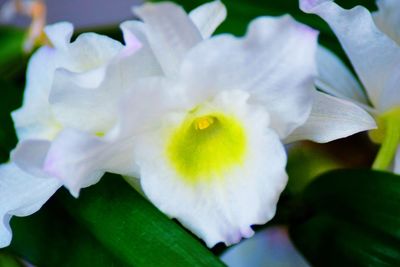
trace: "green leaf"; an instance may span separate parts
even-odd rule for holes
[[[53,199],[48,202],[40,211],[31,216],[22,218],[14,217],[11,222],[11,226],[13,230],[13,240],[8,250],[37,266],[44,267],[79,267],[94,266],[98,267],[121,266],[131,266],[116,257],[96,240],[85,228],[80,225]]]
[[[22,267],[24,266],[21,261],[16,258],[10,254],[9,253],[1,252],[0,253],[0,266],[3,267]]]
[[[176,223],[165,216],[126,183],[120,176],[107,174],[98,185],[83,190],[78,200],[73,199],[69,196],[65,195],[62,200],[71,215],[75,218],[105,246],[116,255],[133,266],[172,266],[176,267],[183,266],[224,266],[206,247]]]
[[[342,165],[334,159],[332,155],[323,150],[313,146],[311,146],[304,142],[292,145],[288,151],[288,160],[286,169],[289,177],[288,185],[285,190],[293,194],[296,194],[304,190],[307,185],[318,176],[325,172],[339,168]]]
[[[12,120],[10,114],[13,110],[17,109],[21,104],[22,100],[23,88],[22,86],[18,86],[12,82],[0,79],[0,125],[1,123],[0,132],[0,162],[4,162],[8,160],[10,150],[16,146],[17,140]]]
[[[400,203],[400,176],[389,173],[367,170],[341,170],[331,172],[321,176],[308,186],[302,197],[304,208],[302,212],[304,217],[294,221],[290,228],[291,237],[298,248],[307,258],[310,262],[317,266],[400,266],[400,218],[398,214]]]
[[[9,27],[1,26],[0,29],[0,43],[2,44],[2,48],[0,50],[0,77],[5,78],[9,78],[21,73],[24,72],[26,66],[27,56],[23,50],[23,44],[25,36],[25,32],[23,30]]]

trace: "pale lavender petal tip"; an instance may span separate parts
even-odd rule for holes
[[[300,9],[305,12],[307,13],[311,13],[313,9],[323,3],[330,2],[332,2],[332,0],[300,0]]]
[[[59,169],[58,163],[60,160],[60,156],[62,156],[53,151],[52,152],[48,154],[44,164],[43,169],[46,173],[59,180],[69,191],[73,197],[77,198],[79,197],[80,189],[78,185],[72,182],[65,178],[63,174]]]
[[[137,37],[128,29],[122,24],[121,26],[125,43],[125,47],[123,52],[123,56],[127,56],[132,54],[134,53],[143,47],[143,45]]]

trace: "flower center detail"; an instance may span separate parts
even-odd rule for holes
[[[198,130],[204,130],[210,127],[214,122],[214,118],[210,116],[203,116],[205,117],[201,117],[195,120],[194,125],[195,123],[195,129]]]
[[[166,154],[171,164],[174,168],[186,181],[194,183],[200,181],[217,179],[232,168],[232,167],[243,164],[245,156],[247,140],[245,131],[241,122],[235,118],[221,113],[213,113],[198,117],[190,113],[183,122],[173,133],[167,146]]]

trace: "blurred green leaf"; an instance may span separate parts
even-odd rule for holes
[[[9,253],[1,252],[0,253],[0,266],[3,267],[21,267],[25,266],[21,263],[22,262],[10,254]]]
[[[1,45],[0,54],[0,76],[4,79],[13,78],[15,75],[25,71],[27,59],[27,55],[23,52],[23,44],[25,36],[24,30],[10,27],[0,26],[0,41]]]
[[[13,238],[11,246],[7,249],[27,260],[36,266],[45,267],[79,267],[94,266],[98,267],[121,266],[133,266],[125,263],[113,255],[94,238],[85,228],[81,226],[53,199],[46,204],[40,211],[28,217],[22,218],[14,217],[11,222],[11,226],[13,230]]]
[[[23,88],[22,86],[18,86],[11,82],[12,81],[7,81],[0,78],[0,125],[1,123],[0,132],[0,162],[4,162],[8,160],[10,150],[16,146],[17,140],[12,120],[10,114],[13,110],[17,109],[21,104],[22,100]]]
[[[172,266],[176,267],[183,266],[224,266],[207,248],[176,223],[165,216],[126,183],[120,176],[107,174],[98,185],[84,190],[77,201],[66,195],[62,199],[70,214],[89,230],[101,243],[116,255],[133,266]]]
[[[316,266],[400,266],[400,218],[398,214],[400,203],[400,176],[389,173],[367,170],[341,170],[331,172],[321,176],[311,183],[304,192],[302,199],[304,206],[302,218],[293,222],[290,229],[291,236],[298,249]]]
[[[293,194],[296,194],[300,192],[313,180],[318,176],[325,172],[339,168],[340,164],[327,152],[309,145],[305,141],[297,144],[291,145],[288,151],[288,161],[286,169],[289,177],[289,181],[286,190]]]

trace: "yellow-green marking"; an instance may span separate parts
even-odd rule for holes
[[[204,179],[209,179],[220,176],[229,169],[234,166],[243,164],[246,152],[247,141],[245,131],[241,123],[236,118],[219,113],[212,113],[200,116],[190,113],[181,125],[173,133],[168,144],[166,153],[171,165],[175,168],[176,172],[184,178],[188,182],[197,182]]]
[[[374,130],[370,132],[370,136],[373,141],[381,144],[381,147],[373,165],[373,169],[386,170],[393,160],[398,146],[400,142],[400,107],[396,107],[383,114],[377,119],[378,129]]]

